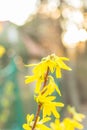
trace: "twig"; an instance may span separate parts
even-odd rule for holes
[[[38,118],[41,108],[42,104],[39,104],[38,107],[36,114],[34,123],[32,127],[32,130],[34,130],[35,127],[37,122]],[[48,74],[49,72],[49,66],[48,68],[44,79],[44,83],[42,89],[46,86]],[[44,93],[43,91],[42,95]]]

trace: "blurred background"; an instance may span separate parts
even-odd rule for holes
[[[65,56],[71,59],[67,64],[72,68],[72,72],[67,72],[63,71],[63,79],[55,79],[60,88],[62,92],[62,98],[58,97],[57,96],[58,100],[62,100],[65,104],[64,110],[59,110],[63,117],[66,112],[66,106],[69,104],[75,106],[78,111],[83,113],[87,116],[87,82],[86,84],[87,76],[87,0],[31,0],[33,1],[25,0],[0,0],[0,130],[22,130],[22,125],[25,121],[25,116],[26,118],[27,113],[35,113],[36,108],[36,104],[34,102],[33,96],[33,92],[35,84],[25,85],[24,81],[25,79],[25,75],[29,75],[32,74],[32,69],[24,66],[26,64],[35,63],[39,62],[41,58],[50,54],[54,53],[58,56]],[[87,130],[87,118],[83,123],[85,126],[84,130]]]

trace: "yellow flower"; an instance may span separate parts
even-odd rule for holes
[[[49,55],[41,60],[41,62],[37,64],[31,64],[26,66],[34,66],[33,71],[33,75],[31,76],[26,76],[25,83],[27,84],[31,82],[36,81],[36,84],[35,93],[39,93],[40,89],[41,91],[41,86],[45,79],[45,76],[48,69],[49,67],[49,71],[52,73],[56,71],[56,76],[57,78],[61,78],[61,69],[70,70],[72,70],[62,61],[65,60],[70,60],[67,58],[63,57],[59,57],[54,54],[50,55]],[[55,89],[59,94],[60,95],[61,95],[60,91],[56,85],[53,80],[53,77],[52,79],[50,75],[50,84],[47,86],[51,86],[50,91],[51,93],[51,89],[53,92],[55,87]],[[53,84],[54,88],[52,86]]]
[[[26,118],[27,118],[27,123],[23,124],[23,126],[24,130],[32,130],[32,127],[34,118],[34,114],[30,115],[29,113]]]
[[[54,96],[48,96],[48,93],[45,92],[44,94],[39,93],[39,94],[36,98],[36,102],[40,103],[42,106],[43,113],[43,117],[46,117],[47,115],[50,116],[51,114],[51,113],[57,118],[61,117],[60,116],[56,108],[57,107],[62,107],[65,105],[63,103],[59,102],[54,102],[56,101],[53,102],[54,99],[55,101],[56,97]]]
[[[56,76],[57,78],[61,78],[62,77],[61,70],[62,69],[69,70],[70,72],[71,68],[66,65],[63,61],[63,60],[67,60],[65,61],[70,60],[68,58],[64,57],[59,57],[54,54],[52,54],[50,55],[45,58],[42,59],[46,62],[46,63],[52,73],[55,71],[56,71]],[[48,61],[49,61],[49,62],[48,63]]]
[[[36,124],[35,130],[50,130],[50,128],[48,128],[48,127],[43,124],[51,119],[49,118],[51,117],[46,117],[41,120],[40,121],[40,117],[38,117],[38,120]],[[34,121],[34,114],[29,115],[28,113],[27,118],[27,123],[23,124],[23,129],[26,130],[32,130],[32,128]]]
[[[84,117],[85,119],[85,115],[80,113],[77,113],[74,107],[72,107],[68,106],[68,110],[70,114],[72,114],[74,120],[81,122],[83,119]]]
[[[0,59],[4,54],[5,53],[5,49],[1,44],[0,46]]]
[[[70,72],[71,68],[66,65],[63,61],[64,60],[70,60],[68,58],[64,57],[59,57],[54,54],[50,54],[52,55],[49,55],[41,60],[41,62],[37,64],[33,64],[27,65],[25,66],[34,66],[33,73],[35,76],[40,77],[42,76],[43,78],[45,74],[45,72],[46,74],[48,67],[51,72],[52,74],[56,69],[56,76],[57,78],[61,78],[61,69],[69,70]]]

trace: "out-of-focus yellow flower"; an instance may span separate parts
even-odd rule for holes
[[[85,115],[80,113],[77,113],[75,109],[75,107],[68,106],[68,111],[71,115],[72,114],[74,120],[81,122],[83,119],[84,117],[85,119]]]
[[[42,110],[43,110],[43,117],[46,117],[48,115],[49,117],[52,113],[56,118],[59,118],[60,116],[57,110],[56,107],[63,107],[64,106],[64,104],[60,102],[56,102],[54,101],[57,98],[55,96],[48,96],[48,93],[45,92],[44,94],[42,94],[41,93],[36,97],[36,102],[39,103],[42,105]],[[54,102],[53,102],[54,101]]]
[[[63,121],[61,121],[58,119],[56,119],[54,123],[53,121],[50,125],[52,129],[53,130],[76,130],[74,129],[82,130],[83,128],[83,126],[80,122],[80,120],[81,122],[84,117],[84,115],[80,113],[80,114],[76,112],[75,108],[73,107],[68,106],[68,110],[71,115],[72,113],[72,117],[70,118],[64,118]]]
[[[83,128],[83,125],[81,124],[77,121],[73,119],[67,118],[66,118],[62,121],[64,122],[62,122],[66,129],[64,130],[75,130],[76,128],[80,130],[84,129]]]
[[[51,126],[52,130],[76,130],[74,129],[82,130],[83,129],[83,125],[81,124],[77,121],[73,119],[69,118],[65,118],[64,120],[60,122],[60,120],[58,119],[55,120],[55,122],[51,123]]]
[[[50,125],[51,126],[51,130],[66,130],[64,125],[61,123],[59,119],[56,119],[54,123],[53,121]],[[71,129],[70,128],[70,130],[71,130]]]
[[[0,59],[4,54],[5,53],[5,49],[1,44],[0,46]]]
[[[35,130],[49,130],[51,129],[43,124],[51,119],[49,118],[51,117],[46,117],[41,120],[40,121],[40,117],[38,117],[38,120],[36,125]],[[27,118],[27,123],[23,124],[23,129],[26,130],[32,130],[32,128],[34,121],[34,114],[29,115],[28,113]]]

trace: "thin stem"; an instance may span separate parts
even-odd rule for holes
[[[42,89],[46,86],[48,74],[49,72],[49,68],[48,66],[47,72],[44,79],[44,83],[42,87]],[[43,92],[40,94],[44,94],[44,90]]]
[[[38,107],[36,114],[35,120],[33,125],[32,130],[34,130],[35,127],[37,122],[38,117],[40,112],[41,106],[41,104],[39,104]]]
[[[38,107],[36,114],[34,123],[32,127],[32,130],[34,130],[35,127],[37,122],[38,118],[41,108],[42,104],[39,104]],[[48,67],[44,80],[44,82],[42,88],[42,89],[46,86],[48,74],[49,72],[49,67]],[[42,95],[44,93],[43,91]]]

